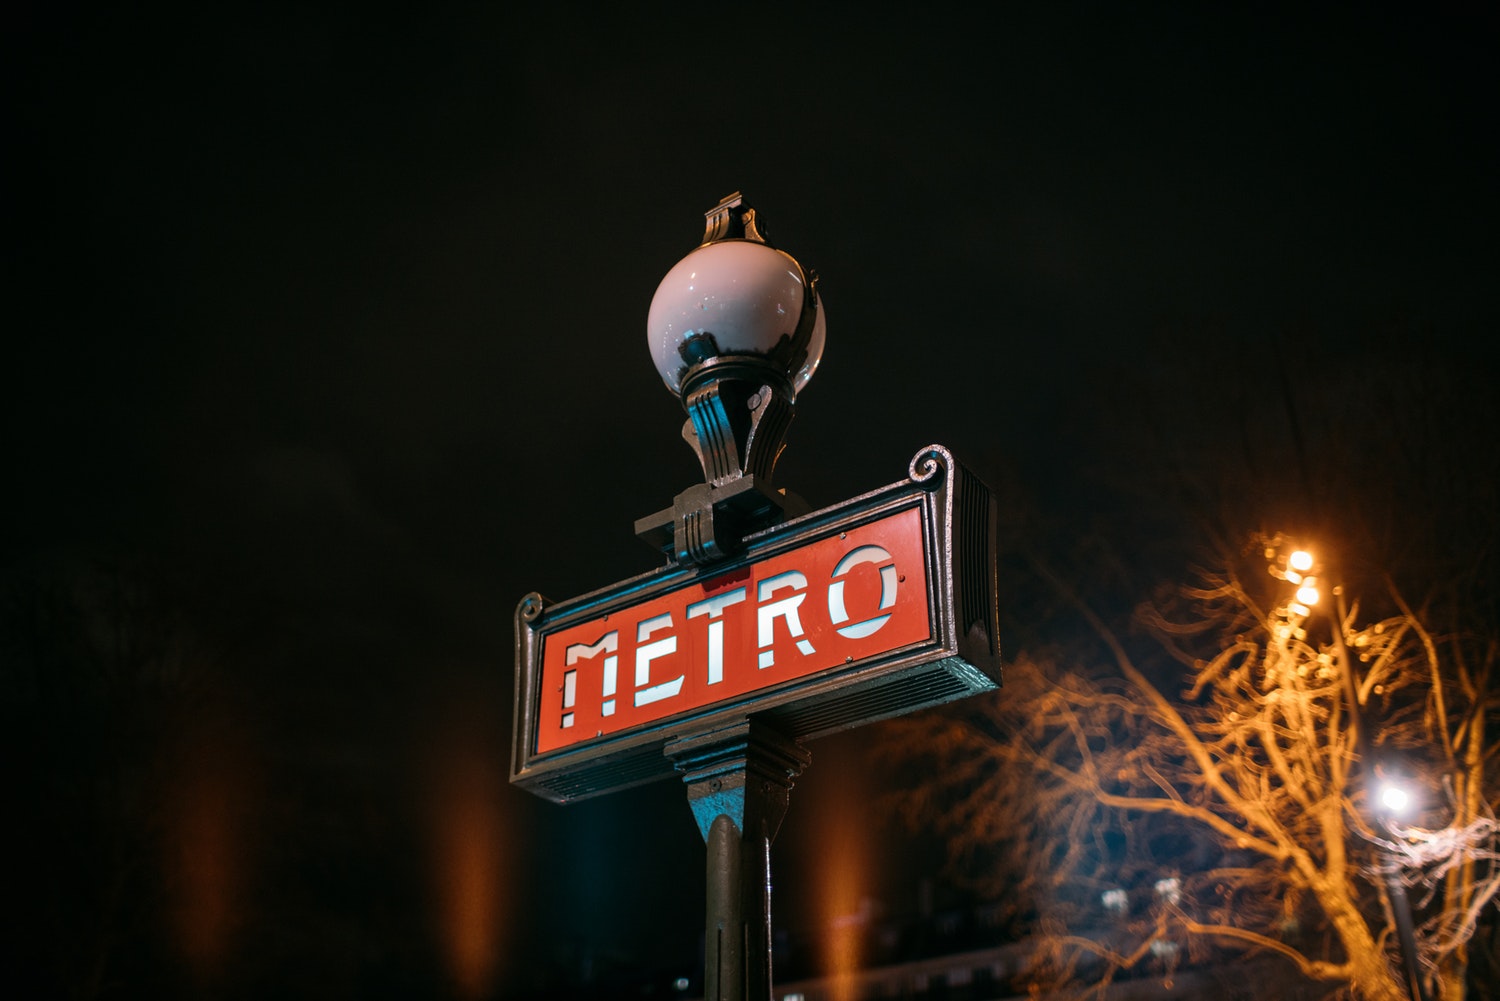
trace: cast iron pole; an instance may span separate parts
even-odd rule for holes
[[[758,721],[747,721],[668,743],[664,751],[685,778],[689,803],[707,847],[704,1001],[770,1001],[772,995],[770,846],[785,813],[793,781],[810,761],[810,755],[794,740]]]

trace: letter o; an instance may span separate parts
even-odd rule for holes
[[[849,615],[845,607],[843,595],[845,581],[840,579],[855,567],[867,563],[880,564],[881,598],[878,607],[882,610],[892,608],[896,602],[898,577],[891,554],[879,545],[865,545],[852,550],[841,559],[831,575],[833,579],[828,590],[828,604],[831,622],[836,626],[839,634],[850,639],[864,638],[879,630],[891,617],[889,612],[847,625],[838,625],[848,621]]]

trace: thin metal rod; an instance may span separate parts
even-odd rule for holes
[[[1387,874],[1387,891],[1396,923],[1406,980],[1406,988],[1411,1001],[1430,1001],[1425,990],[1418,964],[1412,912],[1408,896],[1399,872],[1394,870]]]

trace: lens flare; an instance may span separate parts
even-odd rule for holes
[[[458,999],[489,998],[502,971],[502,948],[507,927],[503,893],[506,851],[514,851],[496,793],[505,783],[495,762],[498,758],[474,732],[462,708],[444,722],[445,737],[433,748],[428,819],[431,849],[430,864],[446,962]]]
[[[872,908],[866,832],[861,829],[859,819],[863,814],[850,803],[842,802],[844,808],[831,810],[825,836],[828,844],[838,848],[829,852],[818,876],[821,925],[824,929],[823,962],[830,979],[829,1001],[854,1001],[858,996],[858,974],[865,962],[864,943],[869,932]],[[840,789],[839,800],[849,798],[857,781]]]

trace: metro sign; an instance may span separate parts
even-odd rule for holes
[[[518,691],[512,781],[558,802],[582,798],[673,774],[663,752],[666,742],[756,714],[764,715],[796,738],[811,737],[994,688],[998,682],[997,611],[994,575],[994,507],[988,491],[937,445],[912,460],[909,479],[753,535],[739,559],[709,567],[672,566],[569,601],[551,604],[533,593],[516,610]]]
[[[686,585],[655,598],[543,636],[536,750],[544,753],[704,707],[856,661],[862,661],[929,638],[931,631],[919,508],[911,506],[866,525],[820,539],[774,557]]]

